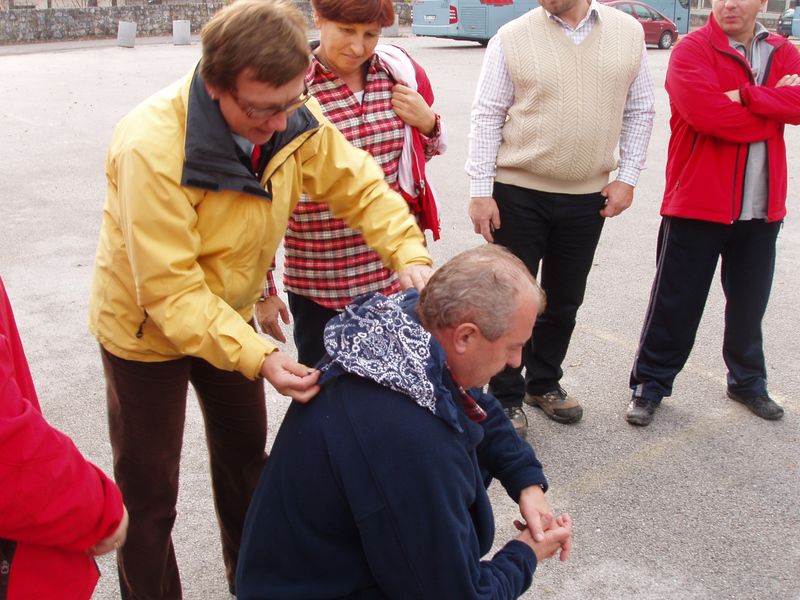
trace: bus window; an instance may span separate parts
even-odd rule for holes
[[[537,0],[414,0],[413,11],[412,32],[417,35],[476,41],[485,45],[502,25],[538,6]]]

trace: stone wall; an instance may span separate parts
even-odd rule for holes
[[[106,6],[75,8],[53,8],[49,9],[21,8],[0,11],[0,44],[10,44],[31,42],[56,41],[89,38],[116,37],[119,21],[132,21],[137,23],[137,36],[172,35],[172,20],[190,20],[192,33],[196,34],[214,13],[225,4],[227,0],[207,0],[201,3],[177,3],[173,0],[163,0],[158,4],[147,4],[146,0],[140,0],[142,4],[134,5],[128,2],[123,6]],[[397,6],[400,23],[410,24],[410,4],[398,1]],[[306,15],[312,27],[310,0],[294,0],[299,9]]]
[[[224,5],[224,0],[209,0],[201,4],[176,4],[48,9],[16,9],[0,12],[0,43],[8,44],[29,42],[58,41],[87,38],[116,37],[119,21],[132,21],[137,23],[137,36],[171,35],[173,20],[190,20],[192,32],[198,31],[218,9]]]

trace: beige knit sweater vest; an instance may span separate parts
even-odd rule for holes
[[[598,5],[599,17],[588,37],[578,46],[571,41],[557,23],[551,21],[540,7],[503,26],[498,33],[508,69],[515,91],[514,101],[502,130],[502,142],[498,152],[496,181],[542,191],[578,194],[598,192],[607,184],[610,171],[617,167],[615,152],[621,131],[623,111],[628,91],[639,70],[643,45],[643,29],[635,20],[614,8]]]

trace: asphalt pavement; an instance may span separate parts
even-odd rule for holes
[[[550,479],[549,499],[557,510],[569,510],[575,522],[575,553],[567,563],[542,563],[525,598],[556,600],[683,599],[800,600],[800,476],[798,472],[800,427],[798,317],[800,275],[800,223],[798,219],[800,132],[787,128],[789,155],[789,214],[780,235],[774,289],[764,328],[771,394],[787,409],[782,422],[764,422],[725,397],[725,371],[721,356],[724,299],[718,285],[714,285],[689,363],[649,428],[633,428],[623,420],[630,393],[627,384],[655,268],[654,256],[667,143],[669,108],[663,84],[669,51],[650,50],[647,55],[657,87],[657,116],[648,162],[631,209],[606,224],[565,368],[564,387],[584,403],[583,421],[568,427],[551,422],[535,409],[526,409],[530,423],[529,441],[534,445]],[[104,156],[115,122],[141,100],[187,72],[199,57],[199,45],[174,46],[164,38],[122,49],[108,41],[0,48],[0,270],[14,307],[46,417],[72,437],[86,456],[110,473],[103,381],[98,348],[86,327],[89,287],[104,195]],[[391,40],[407,48],[429,72],[449,136],[449,152],[430,163],[430,177],[440,194],[444,227],[441,240],[430,245],[437,263],[481,242],[467,219],[468,183],[464,173],[470,105],[484,50],[478,44],[406,36]],[[195,402],[188,404],[175,544],[187,600],[227,598],[211,494],[201,415]],[[497,548],[514,535],[515,507],[496,484],[492,488],[497,520]],[[94,598],[105,600],[118,597],[113,559],[106,557],[99,562],[103,575]],[[268,388],[271,444],[289,401]]]

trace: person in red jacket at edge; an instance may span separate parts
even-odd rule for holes
[[[95,466],[87,461],[69,438],[49,425],[43,417],[5,287],[0,277],[0,600],[85,600],[91,597],[100,574],[93,557],[114,551],[124,543],[129,520],[118,487]]]
[[[800,51],[791,43],[765,29],[756,19],[768,0],[714,0],[707,25],[683,37],[672,53],[665,80],[671,108],[671,131],[666,170],[666,186],[661,209],[662,221],[657,244],[657,270],[629,385],[633,391],[625,418],[633,425],[648,426],[662,398],[671,395],[674,380],[689,357],[718,261],[721,256],[721,281],[726,299],[723,356],[727,369],[727,396],[765,420],[781,419],[784,409],[769,396],[761,326],[771,291],[776,253],[776,240],[786,214],[787,170],[784,125],[800,123]]]

